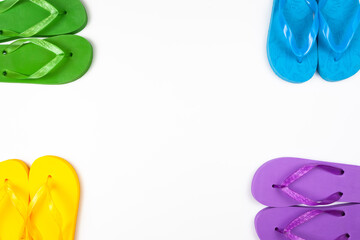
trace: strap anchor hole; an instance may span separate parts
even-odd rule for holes
[[[343,170],[341,170],[340,175],[344,175],[345,173],[345,171]]]
[[[341,53],[337,53],[334,58],[334,62],[338,62],[342,57],[342,54]]]
[[[4,70],[2,74],[4,75],[2,76],[7,76],[7,72],[5,71]]]
[[[346,233],[345,236],[346,238],[350,238],[350,234]]]
[[[73,53],[71,51],[69,55],[71,57],[73,57]]]
[[[3,30],[0,30],[0,35],[4,34],[3,33]]]
[[[278,232],[280,232],[280,229],[277,227],[276,226],[274,230]]]
[[[3,50],[2,54],[5,55],[7,55],[7,51],[5,50]]]
[[[343,192],[339,192],[339,196],[343,197],[342,196],[345,194]]]
[[[345,216],[347,214],[343,211],[341,214],[341,216]]]

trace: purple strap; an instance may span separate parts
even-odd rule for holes
[[[274,229],[278,232],[282,234],[287,238],[291,240],[306,240],[302,238],[291,233],[292,230],[301,225],[311,220],[321,214],[327,214],[332,215],[337,217],[341,217],[344,216],[344,212],[339,210],[330,210],[326,211],[318,210],[312,210],[305,213],[291,222],[285,229],[280,229],[278,228]],[[348,240],[350,236],[349,234],[344,234],[334,240]]]
[[[331,204],[340,200],[343,194],[340,192],[335,193],[331,195],[325,199],[317,201],[312,200],[294,191],[289,188],[290,185],[295,182],[315,168],[319,168],[332,174],[337,175],[343,175],[344,171],[341,169],[334,167],[326,165],[319,165],[309,164],[311,165],[306,165],[301,168],[284,180],[284,182],[280,185],[273,185],[274,188],[280,189],[290,197],[302,204],[308,205],[311,206],[326,205]]]

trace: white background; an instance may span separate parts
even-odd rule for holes
[[[82,187],[82,196],[76,240],[110,239],[123,240],[230,240],[257,239],[253,224],[254,216],[263,207],[252,198],[250,188],[253,174],[260,165],[273,158],[285,156],[300,157],[353,164],[360,164],[360,75],[338,83],[328,83],[317,75],[307,83],[299,85],[291,84],[281,80],[272,71],[266,59],[266,40],[272,5],[270,0],[247,1],[243,0],[84,0],[89,16],[89,25],[80,35],[87,37],[94,44],[95,52],[92,68],[82,79],[70,84],[59,86],[0,84],[0,159],[19,158],[30,164],[38,157],[49,154],[61,156],[71,162],[78,172]]]

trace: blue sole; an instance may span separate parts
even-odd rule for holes
[[[319,34],[319,45],[318,49],[319,61],[318,71],[322,78],[328,81],[341,81],[354,75],[360,70],[360,32],[358,28],[349,47],[338,61],[335,60],[335,54],[322,34]],[[358,0],[328,0],[324,7],[321,11],[329,25],[335,39],[340,41],[343,34],[343,30],[349,25],[359,6]],[[319,0],[320,3],[323,0]]]
[[[288,42],[283,33],[279,20],[279,12],[278,8],[279,0],[274,0],[272,15],[269,29],[267,47],[267,53],[270,65],[275,73],[282,79],[292,83],[302,83],[307,81],[313,77],[316,71],[318,62],[317,49],[317,44],[314,45],[308,55],[306,55],[301,63],[298,62],[297,58],[293,53]],[[307,5],[304,0],[288,0],[286,3],[284,14],[294,34],[298,45],[301,46],[308,40],[308,34],[313,22],[313,12]]]

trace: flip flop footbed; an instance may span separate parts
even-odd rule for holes
[[[25,221],[24,217],[27,213],[27,206],[29,201],[28,174],[28,167],[22,162],[18,160],[9,160],[0,163],[0,185],[1,189],[0,204],[0,239],[15,239],[20,239],[24,233],[25,225]],[[10,184],[13,193],[7,191],[4,196],[4,184]],[[12,196],[14,192],[16,196]]]
[[[6,69],[28,75],[30,75],[34,73],[54,58],[55,54],[35,44],[28,44],[24,45],[14,52],[10,54],[0,54],[0,82],[50,84],[62,84],[71,82],[76,80],[85,74],[91,65],[93,52],[91,44],[85,39],[81,37],[73,35],[64,35],[62,36],[53,37],[45,39],[45,40],[55,45],[64,51],[65,55],[63,59],[50,73],[43,77],[38,79],[14,79],[6,75]],[[0,53],[3,53],[8,47],[8,45],[0,45]]]
[[[292,158],[279,158],[266,163],[258,169],[254,176],[252,184],[252,192],[255,199],[266,206],[275,207],[282,207],[302,204],[290,197],[280,189],[274,188],[274,185],[281,185],[283,181],[303,167],[309,165],[324,165],[340,169],[344,173],[340,175],[332,174],[321,169],[315,168],[302,177],[297,180],[289,186],[289,188],[315,201],[324,199],[335,193],[341,192],[343,197],[338,201],[345,202],[360,202],[360,167],[356,166],[341,164],[316,161],[306,159]]]
[[[292,207],[286,208],[267,208],[258,213],[255,220],[256,231],[261,240],[284,240],[289,239],[277,231],[279,229],[284,229],[293,221],[301,216],[314,210],[328,211],[335,214],[321,214],[306,222],[298,226],[291,231],[291,233],[303,239],[320,240],[325,240],[336,239],[342,236],[350,237],[348,239],[360,239],[360,205],[357,204],[339,205],[331,207],[321,208]],[[336,214],[337,211],[344,213],[341,214]]]
[[[270,64],[275,73],[281,78],[289,82],[298,83],[304,82],[312,78],[316,71],[317,65],[317,47],[315,42],[310,52],[303,59],[301,63],[298,60],[292,51],[289,43],[284,35],[284,31],[280,23],[279,0],[274,0],[273,11],[268,36],[267,51]],[[284,16],[292,30],[298,46],[303,46],[308,40],[308,36],[314,20],[313,12],[306,3],[304,0],[287,0],[284,9]]]
[[[336,54],[331,48],[328,41],[323,34],[319,33],[319,48],[318,46],[319,64],[318,71],[322,78],[328,81],[339,81],[351,77],[359,71],[360,67],[360,32],[358,28],[347,50],[341,55],[340,59],[337,59]],[[323,8],[320,10],[331,30],[333,37],[338,44],[344,36],[344,30],[352,24],[352,20],[359,8],[359,0],[327,0]],[[320,3],[325,0],[319,0]]]
[[[86,26],[87,20],[87,15],[84,7],[79,0],[47,0],[47,2],[55,7],[60,14],[45,28],[34,36],[42,36],[46,37],[74,33],[78,32]],[[0,30],[9,30],[21,33],[45,19],[49,16],[49,12],[28,0],[23,0],[14,5],[12,8],[5,12],[0,14]],[[14,37],[0,36],[0,41],[7,41]]]
[[[80,194],[80,187],[78,177],[72,166],[64,160],[60,158],[52,156],[46,156],[36,160],[31,167],[29,177],[30,193],[30,197],[32,201],[39,190],[47,181],[50,176],[51,178],[51,182],[49,188],[49,193],[42,198],[34,208],[31,216],[31,220],[41,234],[43,239],[58,239],[61,234],[64,240],[73,240],[74,238]],[[58,216],[54,215],[52,211],[48,211],[50,206],[55,207],[58,213]]]

